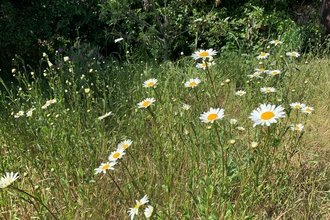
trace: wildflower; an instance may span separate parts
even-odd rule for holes
[[[260,91],[264,93],[267,93],[276,92],[276,89],[272,87],[262,87],[264,88],[260,88]]]
[[[121,149],[125,150],[129,147],[131,146],[132,142],[130,139],[126,139],[128,140],[125,140],[119,143],[117,147],[117,150]]]
[[[272,76],[280,74],[282,72],[279,70],[268,70],[265,72],[269,75],[273,75]]]
[[[63,57],[64,62],[65,62],[69,61],[69,57],[68,56],[64,56],[66,57]]]
[[[33,112],[35,109],[36,108],[33,108],[29,109],[26,113],[26,117],[31,117]]]
[[[197,18],[199,19],[195,19],[194,22],[197,22],[202,21],[202,18]]]
[[[123,38],[118,38],[114,40],[115,43],[119,42],[123,40]]]
[[[264,78],[260,76],[262,72],[256,72],[251,75],[248,75],[249,78]]]
[[[136,204],[134,208],[129,208],[129,215],[131,218],[131,220],[133,220],[135,215],[139,214],[138,213],[139,207],[144,204],[149,202],[148,196],[146,195],[140,200],[136,200]]]
[[[269,55],[269,53],[261,52],[259,56],[258,55],[257,59],[264,59],[268,57]]]
[[[189,110],[191,107],[191,106],[187,104],[183,104],[182,109],[185,111]]]
[[[15,67],[13,70],[12,68],[12,73],[15,73],[16,71]]]
[[[84,90],[86,94],[90,92],[90,88],[85,88]]]
[[[207,112],[203,112],[205,113],[201,114],[199,118],[200,118],[202,122],[206,123],[211,122],[212,124],[215,120],[222,119],[224,116],[224,109],[216,108],[217,109],[213,108],[209,108],[211,109]]]
[[[121,148],[122,149],[117,149],[117,150],[112,152],[108,158],[109,161],[115,161],[121,158],[122,158],[123,155],[125,155],[125,150]]]
[[[148,206],[145,210],[144,212],[145,216],[147,219],[151,217],[154,210],[154,208],[152,206],[148,205]]]
[[[113,113],[111,111],[107,113],[99,117],[98,116],[98,120],[102,120],[107,117],[111,115]]]
[[[18,173],[15,173],[15,174],[12,172],[6,172],[6,174],[2,177],[0,179],[0,188],[5,188],[12,184],[13,182],[19,178]]]
[[[114,165],[118,164],[117,163],[116,161],[112,161],[112,162],[101,163],[101,165],[97,168],[95,170],[95,174],[97,174],[102,173],[100,172],[106,173],[106,170],[114,170]]]
[[[302,131],[304,127],[301,123],[299,124],[291,124],[291,126],[290,126],[292,131]]]
[[[235,119],[230,119],[230,124],[236,124],[237,122],[237,120]]]
[[[277,40],[273,40],[269,42],[271,43],[269,44],[274,44],[276,47],[278,44],[282,44],[284,42]]]
[[[201,81],[200,80],[196,78],[197,79],[191,79],[185,83],[185,87],[189,87],[193,88],[198,85]]]
[[[196,66],[198,68],[203,68],[205,71],[206,67],[207,67],[215,65],[215,63],[213,62],[208,62],[204,61],[203,63],[197,63]]]
[[[213,58],[211,57],[217,54],[217,51],[216,51],[212,49],[207,49],[209,50],[200,50],[192,54],[192,57],[196,60],[200,59],[201,57],[202,59],[209,58]]]
[[[13,116],[16,118],[18,118],[24,115],[24,111],[20,111]]]
[[[305,106],[302,108],[302,112],[304,113],[311,114],[314,110],[314,108],[313,107]]]
[[[240,126],[236,128],[240,131],[244,131],[245,129],[246,128]]]
[[[296,109],[301,109],[305,107],[305,104],[302,104],[298,102],[294,102],[296,103],[291,103],[290,106],[291,108]]]
[[[297,52],[287,52],[286,55],[292,57],[298,57],[301,55]]]
[[[53,104],[57,102],[57,100],[55,99],[51,99],[46,102],[48,104]]]
[[[138,103],[138,108],[145,108],[149,107],[152,103],[156,101],[154,98],[148,98],[142,101],[143,102]]]
[[[280,106],[278,106],[267,104],[261,104],[259,108],[256,109],[258,110],[253,110],[253,111],[249,117],[251,119],[255,122],[254,123],[253,127],[260,124],[261,125],[265,125],[270,126],[270,124],[278,122],[275,120],[279,118],[284,118],[285,116],[284,108]]]
[[[266,72],[267,71],[263,68],[255,68],[255,71],[262,73]]]
[[[246,94],[246,92],[242,90],[240,90],[236,92],[235,95],[242,96]]]
[[[143,83],[143,87],[147,88],[148,87],[152,87],[157,83],[157,79],[151,78],[153,79],[150,79],[146,81]]]
[[[252,148],[257,148],[258,146],[258,142],[252,142],[251,145]]]
[[[47,103],[46,103],[40,108],[45,109],[51,104]]]
[[[235,144],[236,142],[237,141],[233,139],[228,142],[231,144]]]

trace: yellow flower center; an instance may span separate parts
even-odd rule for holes
[[[308,112],[310,112],[312,110],[309,108],[304,109]]]
[[[153,86],[154,84],[154,82],[150,82],[146,85],[149,87]]]
[[[107,164],[103,166],[102,167],[102,171],[103,171],[110,168],[110,166],[111,165]]]
[[[296,130],[300,130],[300,126],[297,126],[296,124],[295,129]]]
[[[202,65],[203,67],[207,67],[207,63],[205,62],[203,62]]]
[[[260,56],[262,57],[266,56],[266,53],[261,53]]]
[[[253,76],[255,77],[259,76],[259,73],[254,73]]]
[[[292,56],[296,56],[296,53],[294,52],[291,53]]]
[[[118,159],[116,158],[120,157],[121,154],[119,152],[115,152],[117,153],[114,153],[113,158]]]
[[[272,119],[275,115],[273,112],[269,111],[265,112],[261,114],[261,119],[264,120],[268,120]]]
[[[279,42],[279,40],[275,40],[274,43],[274,44],[278,44]]]
[[[190,82],[189,86],[192,87],[197,85],[197,83],[195,82]]]
[[[265,92],[268,93],[272,91],[270,89],[266,89]]]
[[[124,149],[128,148],[130,146],[127,144],[125,144],[121,147]]]
[[[146,102],[142,103],[143,108],[144,107],[148,107],[150,105],[150,101],[144,101]]]
[[[295,105],[296,110],[297,109],[300,109],[300,105]]]
[[[209,56],[209,53],[206,51],[204,51],[200,53],[200,56],[203,57]]]
[[[207,116],[207,118],[210,122],[211,121],[212,121],[218,118],[218,114],[214,113],[210,114]]]
[[[259,71],[264,72],[266,70],[263,68],[259,68]]]
[[[275,75],[278,73],[275,71],[273,71],[272,74]]]

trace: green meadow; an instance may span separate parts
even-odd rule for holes
[[[329,60],[314,57],[291,49],[284,43],[275,45],[268,43],[264,49],[254,54],[233,54],[225,56],[208,48],[196,51],[195,58],[190,54],[183,54],[176,62],[138,61],[132,58],[123,63],[113,59],[101,59],[97,53],[91,53],[85,43],[68,51],[44,54],[40,61],[40,69],[33,69],[17,57],[14,61],[13,80],[1,80],[0,157],[0,187],[0,218],[5,220],[24,219],[147,219],[263,219],[330,219],[329,173],[329,99]]]

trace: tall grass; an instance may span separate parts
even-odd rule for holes
[[[33,217],[43,219],[129,219],[128,210],[134,207],[138,199],[148,194],[149,204],[154,207],[153,219],[329,219],[328,172],[327,150],[329,134],[327,118],[329,93],[328,60],[307,60],[287,57],[284,52],[288,52],[284,44],[264,50],[271,54],[267,59],[257,60],[254,54],[228,58],[214,57],[216,65],[203,69],[195,68],[196,62],[190,57],[183,57],[179,61],[157,64],[142,62],[119,63],[111,60],[103,61],[87,46],[82,44],[73,48],[65,54],[56,53],[56,63],[44,55],[42,62],[48,68],[37,70],[30,70],[18,60],[14,73],[17,86],[3,82],[2,101],[2,115],[0,123],[1,141],[1,172],[19,172],[20,178],[7,188],[1,189],[0,207],[2,219],[29,219]],[[262,103],[285,107],[286,116],[270,126],[254,126],[249,116]],[[132,144],[111,171],[95,175],[95,168],[108,161],[109,154],[116,150],[119,143],[128,139],[132,140]],[[207,112],[211,107],[224,109],[224,118],[213,123],[203,123],[199,118],[203,112]],[[262,73],[263,78],[251,79],[246,76],[255,72],[255,67],[281,71],[280,75],[270,76]],[[296,101],[314,107],[315,112],[308,114],[289,106]],[[155,98],[155,102],[147,108],[138,108],[138,104],[147,98]],[[200,79],[201,83],[193,88],[187,88],[183,85],[190,79]],[[35,107],[31,117],[13,117],[21,110],[25,112]],[[144,88],[142,83],[151,78],[159,80],[153,87]],[[260,92],[261,87],[274,87],[277,92],[265,94]],[[300,123],[305,126],[303,132],[291,130],[291,125]],[[41,108],[47,100],[57,100],[45,109]],[[137,218],[142,219],[145,206],[141,207]],[[243,90],[247,93],[242,96],[234,95],[237,90]],[[97,118],[111,111],[110,115],[101,120]],[[188,104],[190,109],[182,109],[183,104]],[[230,123],[230,119],[237,119],[237,124]],[[71,60],[63,61],[67,54]]]

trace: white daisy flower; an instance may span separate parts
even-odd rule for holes
[[[19,178],[18,173],[9,172],[5,172],[7,173],[2,177],[0,179],[0,188],[5,188],[12,184],[13,182]]]
[[[305,107],[307,105],[297,102],[293,103],[291,103],[290,106],[291,108],[296,109],[301,109]]]
[[[283,42],[279,40],[273,40],[269,42],[271,43],[269,44],[274,44],[276,47],[278,44],[282,44]]]
[[[235,124],[238,122],[236,119],[230,119],[230,124],[234,125]]]
[[[278,106],[267,104],[261,104],[259,108],[256,109],[258,110],[253,110],[253,111],[249,117],[251,119],[255,122],[254,123],[253,127],[260,124],[261,125],[265,125],[270,126],[270,124],[278,122],[275,120],[279,118],[284,118],[285,116],[284,108],[280,106]]]
[[[196,66],[197,68],[201,68],[205,70],[207,67],[215,65],[215,62],[205,62],[205,61],[202,63],[197,63]]]
[[[256,72],[250,75],[246,75],[250,78],[264,78],[260,76],[262,72]]]
[[[299,124],[291,124],[291,126],[290,126],[292,131],[302,131],[304,127],[301,123]]]
[[[302,112],[304,113],[311,114],[314,110],[314,108],[309,106],[305,106],[302,108]]]
[[[99,117],[98,116],[98,120],[102,120],[107,117],[111,115],[113,113],[111,111],[107,113]]]
[[[152,87],[159,81],[157,79],[153,78],[151,79],[150,79],[146,81],[143,83],[143,87],[148,88],[148,87]]]
[[[101,165],[97,168],[95,170],[95,174],[98,174],[104,172],[102,173],[106,173],[106,170],[114,170],[114,165],[118,164],[117,163],[116,161],[112,161],[112,162],[101,163]]]
[[[185,83],[185,87],[188,87],[193,88],[197,86],[201,81],[199,79],[195,78],[196,79],[191,79]]]
[[[260,88],[260,91],[264,93],[267,93],[276,92],[276,89],[272,87],[262,87],[264,88]]]
[[[292,57],[298,57],[301,55],[297,52],[287,52],[286,55]]]
[[[280,74],[282,72],[279,70],[267,70],[266,72],[267,74],[272,76]]]
[[[144,204],[149,202],[149,199],[147,195],[146,195],[140,200],[136,200],[136,204],[134,208],[129,208],[129,215],[131,218],[131,220],[133,220],[135,215],[139,214],[138,213],[139,207]]]
[[[201,117],[199,117],[202,122],[206,123],[210,122],[212,123],[216,120],[222,119],[224,116],[224,109],[216,108],[217,109],[213,108],[209,108],[211,109],[207,112],[204,112],[204,113],[199,116]]]
[[[145,216],[147,219],[151,217],[153,213],[154,209],[152,206],[148,205],[148,206],[145,210],[144,212]]]
[[[200,50],[193,53],[192,56],[195,60],[197,60],[201,58],[203,59],[207,58],[211,58],[218,53],[216,52],[218,51],[212,50],[214,49],[209,49],[207,50]]]
[[[16,118],[18,118],[24,115],[24,111],[20,111],[13,116]]]
[[[240,90],[236,92],[235,95],[240,96],[242,96],[246,94],[246,92],[242,90]]]
[[[138,103],[138,108],[146,108],[150,106],[150,105],[156,101],[154,98],[148,98],[142,101],[143,102]]]
[[[124,156],[122,155],[125,155],[125,150],[121,148],[117,149],[117,150],[112,152],[108,158],[109,161],[116,161]]]
[[[126,139],[128,140],[125,140],[121,142],[118,144],[117,149],[124,149],[125,150],[131,146],[132,142],[130,139]]]
[[[264,59],[268,57],[269,55],[269,53],[261,52],[257,57],[257,59]]]

